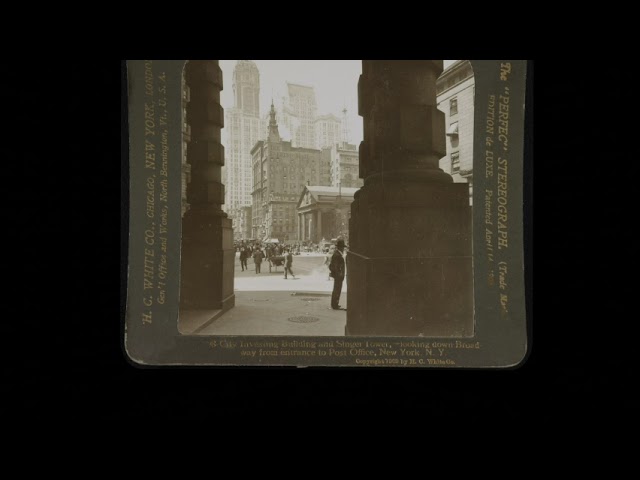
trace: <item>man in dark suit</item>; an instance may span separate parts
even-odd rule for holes
[[[255,273],[257,274],[261,273],[261,264],[264,257],[264,255],[261,250],[260,248],[256,248],[255,252],[254,250],[253,256],[255,267]]]
[[[240,248],[240,260],[242,271],[246,269],[248,269],[247,264],[247,259],[249,255],[248,248],[244,245],[244,241]]]
[[[345,244],[343,239],[338,239],[335,250],[332,256],[329,268],[330,270],[330,275],[334,280],[334,285],[331,300],[331,309],[344,309],[339,304],[342,286],[345,274],[345,266],[344,253]]]
[[[293,257],[291,252],[289,248],[286,248],[285,251],[285,255],[284,255],[286,260],[284,272],[284,279],[287,279],[287,273],[291,273],[290,274],[295,280],[295,276],[292,271],[292,265]]]

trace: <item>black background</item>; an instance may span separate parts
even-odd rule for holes
[[[28,419],[41,421],[149,419],[210,421],[234,411],[245,414],[299,411],[303,415],[332,410],[350,417],[372,408],[372,415],[413,413],[416,422],[446,413],[467,423],[488,415],[495,419],[535,419],[539,425],[553,425],[558,419],[610,423],[632,406],[631,352],[635,349],[631,326],[637,313],[624,305],[632,296],[631,284],[617,274],[617,268],[631,265],[633,242],[623,236],[632,218],[621,210],[632,203],[633,184],[621,181],[620,167],[632,164],[631,151],[618,157],[619,131],[608,132],[603,123],[617,124],[603,91],[575,79],[586,75],[570,58],[530,62],[528,87],[535,83],[535,96],[528,92],[527,126],[526,159],[530,160],[525,197],[536,206],[527,210],[527,290],[532,336],[530,357],[520,369],[506,371],[462,371],[353,369],[137,368],[126,362],[121,345],[125,301],[126,223],[126,172],[120,157],[126,152],[124,83],[121,60],[100,58],[86,61],[15,63],[3,78],[2,93],[6,117],[15,127],[4,141],[4,160],[17,170],[4,176],[11,193],[5,204],[17,219],[7,231],[12,248],[4,253],[14,266],[5,304],[5,350],[10,352],[3,364],[2,390],[7,412],[18,410]],[[623,86],[611,81],[607,86],[607,99],[623,93]],[[450,51],[446,57],[465,57]]]

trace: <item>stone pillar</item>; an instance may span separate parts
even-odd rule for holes
[[[188,145],[187,160],[191,167],[191,181],[187,187],[187,196],[190,207],[183,219],[182,230],[181,283],[181,307],[187,309],[215,309],[228,310],[234,306],[234,256],[232,222],[220,208],[224,201],[224,186],[221,182],[221,168],[224,164],[224,149],[221,143],[221,129],[224,124],[224,113],[220,103],[220,91],[223,87],[221,70],[217,60],[193,61],[186,63],[186,78],[191,95],[187,110],[187,121],[191,127],[191,141]]]
[[[306,240],[306,214],[301,214],[301,239],[302,241]]]
[[[304,218],[303,214],[298,214],[298,225],[299,233],[298,237],[299,241],[303,241],[304,239]]]
[[[321,210],[317,210],[317,234],[318,242],[322,240],[323,235],[322,228],[322,212]]]
[[[436,80],[443,70],[443,60],[394,61],[365,59],[359,83],[359,114],[363,117],[364,138],[359,151],[360,175],[364,180],[364,186],[356,192],[349,223],[348,288],[346,334],[351,335],[430,336],[470,336],[473,332],[473,299],[471,215],[467,184],[454,184],[451,177],[439,168],[439,159],[446,154],[444,114],[436,109]]]

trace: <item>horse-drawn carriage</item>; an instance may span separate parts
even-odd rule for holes
[[[273,255],[269,257],[268,256],[267,260],[269,263],[269,272],[272,272],[272,268],[273,266],[276,270],[277,273],[277,267],[282,266],[284,266],[286,259],[284,256],[280,255]]]
[[[266,246],[265,248],[266,260],[269,264],[269,272],[272,272],[272,268],[275,268],[277,273],[277,267],[284,266],[286,260],[284,256],[277,253],[278,251],[279,240],[274,238],[272,239],[265,238],[263,242]]]

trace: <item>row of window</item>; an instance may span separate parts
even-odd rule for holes
[[[451,170],[452,174],[459,173],[460,169],[459,152],[452,152],[451,155]]]
[[[452,97],[454,98],[451,98],[449,102],[450,102],[449,111],[450,116],[454,115],[458,113],[458,104],[457,97]]]

